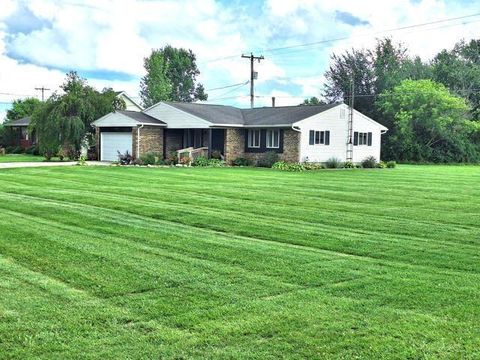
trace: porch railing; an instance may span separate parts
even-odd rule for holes
[[[188,164],[192,161],[199,157],[203,156],[204,157],[208,157],[208,147],[203,147],[197,148],[190,147],[178,150],[177,151],[177,157],[178,163],[183,164]]]

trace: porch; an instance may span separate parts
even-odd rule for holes
[[[172,157],[174,154],[180,162],[181,157],[185,157],[188,156],[191,160],[201,156],[209,158],[213,156],[223,159],[225,158],[225,143],[226,129],[210,129],[165,129],[164,134],[164,147],[165,157]]]

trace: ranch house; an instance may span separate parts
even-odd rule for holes
[[[116,111],[104,116],[93,123],[96,129],[98,158],[103,161],[118,161],[118,152],[124,153],[128,151],[135,158],[146,152],[154,152],[166,157],[173,153],[186,152],[194,156],[200,154],[209,157],[214,151],[220,154],[229,163],[240,156],[256,161],[264,152],[273,151],[279,154],[280,159],[289,162],[324,162],[333,157],[343,161],[347,159],[348,126],[349,108],[346,104],[340,103],[326,105],[273,107],[242,109],[230,106],[190,103],[161,102],[142,111]],[[381,135],[386,132],[387,128],[368,117],[354,110],[353,115],[353,162],[359,162],[369,155],[380,160]]]

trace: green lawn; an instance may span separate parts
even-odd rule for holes
[[[0,172],[0,358],[89,359],[230,358],[317,358],[480,359],[480,166],[403,166],[393,170],[362,170],[289,173],[258,169],[145,168],[91,167],[11,169]]]
[[[45,158],[42,156],[33,155],[25,154],[7,154],[3,156],[0,156],[0,163],[13,162],[38,162],[45,161]]]

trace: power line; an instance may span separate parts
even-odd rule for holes
[[[398,31],[420,27],[447,22],[464,19],[480,16],[480,13],[473,14],[467,15],[451,18],[442,19],[429,22],[422,23],[399,27],[395,28],[387,29],[362,35],[352,36],[347,36],[335,38],[321,40],[313,42],[298,44],[294,45],[275,48],[267,48],[262,51],[269,52],[273,52],[290,49],[300,48],[327,43],[351,39],[359,37],[371,36],[375,36],[384,33]],[[236,58],[239,54],[226,56],[207,60],[200,63],[207,63]]]
[[[239,83],[225,86],[214,88],[204,90],[206,91],[212,91],[224,89],[238,86],[245,85],[249,83],[249,80],[248,80],[245,82]]]

